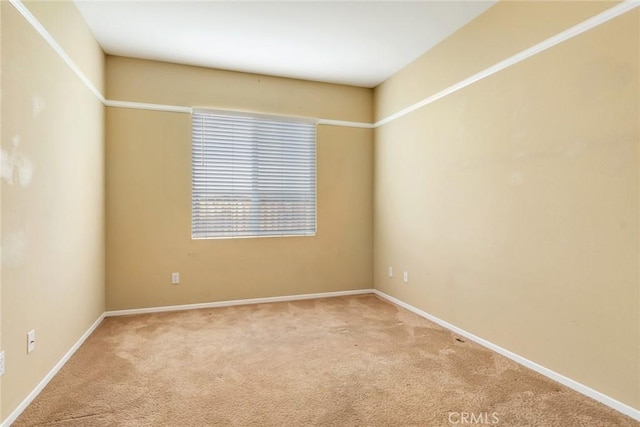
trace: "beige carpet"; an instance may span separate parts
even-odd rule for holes
[[[70,426],[445,426],[483,423],[504,426],[639,426],[635,421],[473,343],[460,338],[434,324],[371,295],[144,315],[106,319],[18,420],[14,426],[50,425]]]

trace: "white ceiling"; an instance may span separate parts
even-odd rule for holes
[[[254,73],[368,87],[374,87],[492,6],[496,0],[480,1],[321,1],[172,1],[144,0],[114,1],[76,0],[77,6],[105,52],[110,54]]]

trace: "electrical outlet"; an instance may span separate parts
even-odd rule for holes
[[[35,330],[32,330],[27,333],[27,353],[31,353],[35,348],[36,339]]]
[[[388,268],[388,277],[391,277],[389,278],[393,277],[393,269],[390,265]]]
[[[408,283],[409,282],[409,278],[408,273],[409,272],[405,271],[403,273],[403,279],[404,283]]]
[[[178,284],[180,283],[180,279],[179,272],[175,272],[173,273],[172,274],[172,284]]]
[[[1,377],[4,373],[5,369],[5,352],[3,351],[1,352],[0,353],[0,375]]]

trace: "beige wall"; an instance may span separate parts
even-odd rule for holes
[[[638,153],[639,131],[639,9],[626,14],[375,130],[374,156],[374,279],[376,288],[633,407],[640,408],[639,209]],[[475,21],[376,89],[378,118],[432,94],[438,87],[456,82],[445,81],[452,66],[457,80],[465,77],[551,35],[547,19],[535,19],[543,9],[555,24],[552,31],[560,31],[604,8],[596,2],[548,3],[509,2],[496,5]],[[495,39],[498,44],[471,50],[460,47]],[[401,270],[409,270],[410,284],[402,283]],[[395,267],[395,277],[387,278],[387,266]],[[429,76],[444,75],[435,84]]]
[[[107,85],[107,98],[112,100],[142,102],[193,107],[206,107],[276,114],[371,123],[373,112],[373,90],[349,86],[306,81],[235,72],[113,56],[108,56],[106,65]]]
[[[79,68],[100,93],[104,93],[105,56],[77,8],[72,1],[48,0],[22,0],[28,9]]]
[[[382,119],[501,61],[592,16],[613,6],[616,2],[606,1],[536,1],[504,0],[487,12],[482,14],[474,20],[472,25],[465,26],[452,36],[436,46],[378,86],[375,91],[376,101],[374,105],[376,121]]]
[[[190,114],[149,111],[109,107],[107,111],[107,309],[112,310],[369,288],[372,283],[372,130],[320,125],[317,132],[318,197],[318,236],[309,237],[191,240],[191,169],[191,118]],[[371,120],[372,90],[220,71],[148,61],[107,57],[107,89],[109,99],[189,106],[202,106],[344,120],[367,121]],[[170,280],[172,272],[181,272],[181,283],[175,287]]]
[[[2,347],[6,352],[6,371],[2,381],[1,418],[6,418],[35,387],[91,325],[104,312],[104,155],[103,136],[104,107],[44,40],[9,2],[2,1],[2,10],[2,184],[2,234]],[[54,3],[46,5],[27,3],[42,18],[54,16],[58,26],[51,32],[63,39],[79,64],[90,63],[94,71],[101,68],[102,52],[90,37],[74,4]],[[26,332],[36,329],[37,343],[34,353],[26,355]],[[88,59],[84,53],[88,46],[94,46]],[[93,77],[99,80],[101,75],[97,71]]]
[[[365,288],[376,288],[632,406],[640,408],[639,184],[638,173],[639,11],[632,12],[373,131],[322,125],[318,127],[318,233],[316,237],[191,241],[190,236],[190,115],[118,108],[105,109],[36,32],[7,2],[1,2],[2,120],[3,173],[9,164],[20,165],[15,174],[5,174],[1,184],[0,345],[6,352],[7,371],[0,384],[0,419],[5,419],[104,310],[106,274],[106,307],[111,310]],[[611,6],[610,2],[504,2],[500,3],[377,88],[372,90],[114,57],[108,57],[103,85],[104,57],[71,2],[34,2],[26,4],[99,90],[106,89],[108,99],[176,105],[197,106],[363,122],[387,116]],[[26,356],[26,331],[37,329],[37,351]],[[181,272],[181,285],[170,285],[172,271]],[[103,141],[106,134],[106,210]],[[403,268],[410,272],[410,284],[400,281]],[[395,267],[395,278],[386,277],[387,266]]]

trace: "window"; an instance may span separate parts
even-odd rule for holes
[[[316,231],[316,131],[314,123],[267,117],[195,110],[192,117],[192,239],[273,236],[313,236]]]

